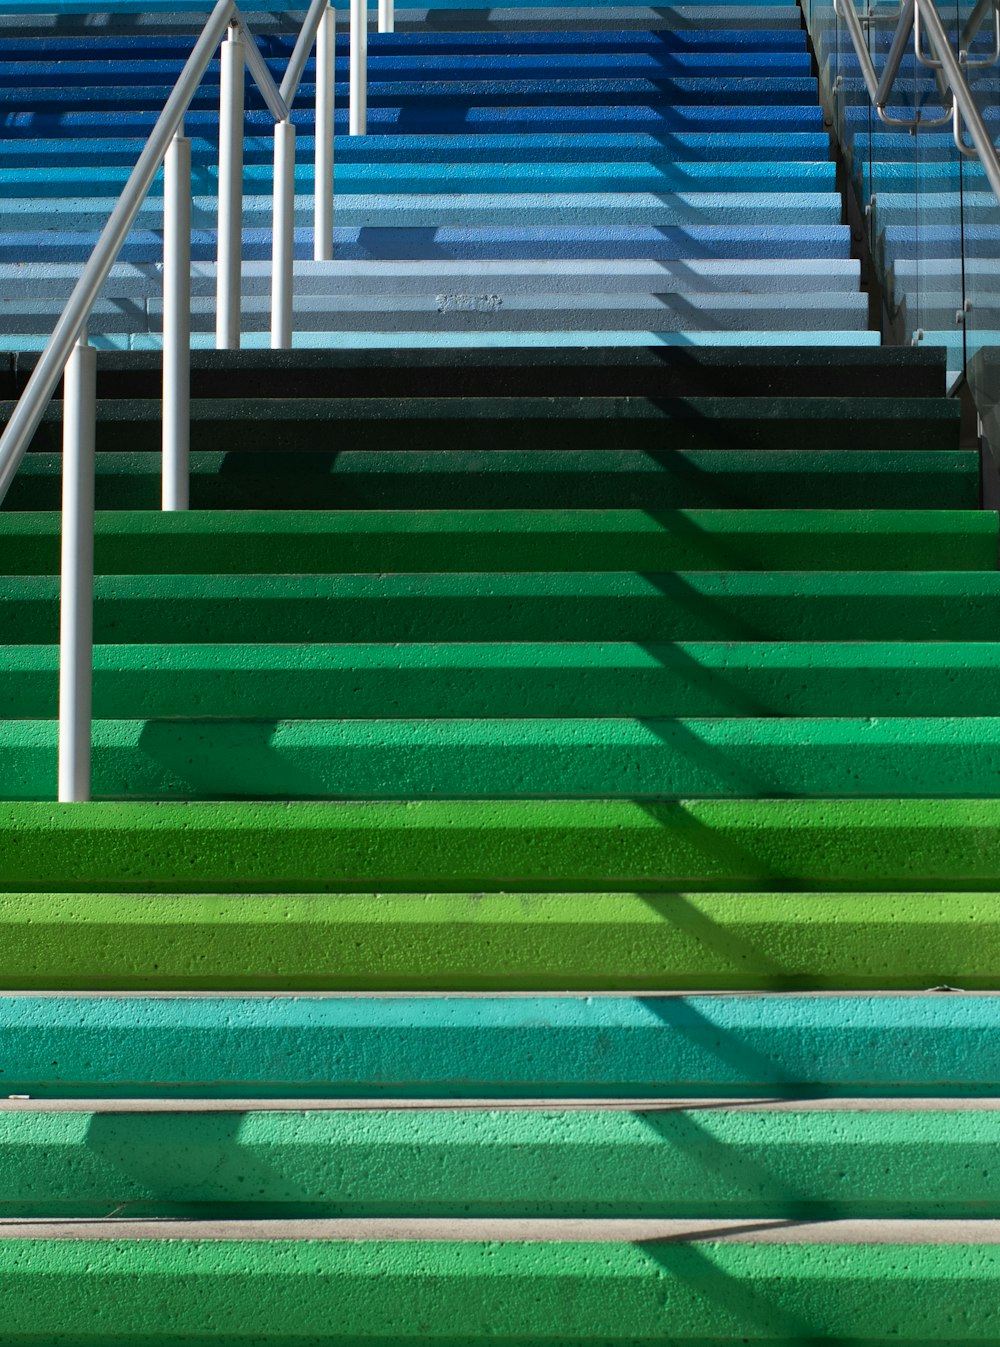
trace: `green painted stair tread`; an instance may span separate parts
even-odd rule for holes
[[[979,507],[980,469],[978,453],[964,450],[673,450],[510,450],[492,447],[489,454],[459,450],[387,450],[289,453],[195,451],[191,456],[191,502],[194,509],[274,508],[321,509],[341,508],[472,509],[525,508],[724,508],[975,509]],[[99,509],[160,509],[162,453],[116,450],[97,455],[96,496]],[[61,454],[34,452],[24,459],[4,502],[6,511],[59,509],[61,496]]]
[[[761,716],[991,716],[996,712],[1000,664],[1000,642],[678,643],[670,644],[576,643],[357,645],[105,645],[94,648],[94,715],[101,720],[193,716],[281,719],[412,717]],[[45,720],[56,716],[58,692],[58,646],[0,646],[0,712],[8,718]]]
[[[961,411],[956,400],[916,398],[734,398],[576,397],[306,398],[290,401],[276,398],[196,399],[191,404],[191,446],[196,449],[239,451],[380,449],[404,444],[410,449],[494,450],[502,436],[503,448],[616,448],[626,437],[630,448],[812,449],[825,450],[880,449],[889,437],[906,450],[958,449]],[[100,400],[97,410],[97,446],[151,451],[161,444],[161,400],[157,399]],[[36,449],[59,449],[61,437],[61,403],[51,403],[31,445]],[[8,420],[15,404],[0,401],[0,426]]]
[[[95,640],[99,643],[212,643],[273,642],[596,641],[927,640],[994,641],[1000,631],[1000,572],[753,572],[565,573],[290,576],[99,576],[95,583]],[[0,577],[0,645],[53,643],[58,633],[58,577]]]
[[[98,1217],[113,1209],[133,1219],[153,1216],[224,1219],[373,1217],[468,1218],[626,1218],[815,1219],[996,1218],[1000,1213],[1000,1171],[994,1163],[1000,1139],[1000,1116],[988,1110],[887,1111],[765,1110],[676,1107],[659,1109],[598,1111],[453,1109],[289,1111],[214,1113],[4,1112],[0,1129],[0,1219]]]
[[[399,1343],[510,1347],[541,1340],[558,1347],[581,1343],[620,1347],[668,1340],[677,1347],[733,1341],[799,1347],[805,1342],[860,1343],[875,1347],[906,1341],[944,1346],[995,1340],[996,1305],[1000,1290],[1000,1247],[972,1242],[925,1245],[837,1242],[822,1243],[728,1242],[718,1238],[589,1243],[468,1240],[268,1238],[259,1229],[256,1238],[148,1239],[0,1238],[0,1282],[8,1347],[36,1347],[44,1341],[82,1347],[98,1342],[132,1347],[178,1347],[193,1340],[222,1347],[259,1347],[275,1340],[312,1347],[399,1347]]]
[[[361,991],[918,990],[938,985],[987,990],[1000,988],[1000,895],[996,893],[501,893],[189,894],[0,892],[0,988],[12,990],[239,991]],[[0,1215],[13,1190],[3,1177],[2,1144],[9,1134],[6,1115],[0,1125]]]
[[[86,804],[8,803],[0,806],[0,871],[9,890],[47,893],[80,891],[250,893],[393,891],[717,891],[999,891],[1000,887],[1000,800],[754,800],[673,802],[589,801],[470,801],[169,804],[124,802]]]
[[[102,511],[96,516],[95,566],[105,574],[411,572],[638,570],[997,570],[999,516],[993,511],[702,510],[658,512],[647,510],[488,510],[169,512]],[[58,574],[60,563],[60,513],[0,513],[0,574]]]
[[[737,797],[975,797],[993,794],[1000,782],[1000,718],[745,718],[635,720],[626,718],[414,720],[252,720],[195,718],[94,722],[91,790],[95,798],[204,800],[415,799],[613,798],[654,799]],[[44,801],[57,793],[58,721],[0,721],[3,799]]]

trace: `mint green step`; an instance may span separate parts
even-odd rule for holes
[[[114,1210],[133,1219],[155,1216],[239,1219],[323,1217],[520,1218],[671,1218],[772,1219],[1000,1217],[1000,1177],[994,1162],[1000,1139],[1000,1112],[986,1108],[770,1108],[750,1106],[673,1107],[632,1111],[480,1109],[172,1112],[3,1112],[0,1117],[0,1219],[98,1217]]]
[[[874,642],[828,643],[712,643],[636,644],[582,643],[358,645],[108,645],[95,648],[95,715],[102,719],[183,716],[312,719],[335,713],[338,718],[523,716],[574,717],[739,716],[992,716],[996,711],[1000,669],[1000,643]],[[0,646],[0,709],[7,718],[44,720],[56,716],[59,654],[56,646]]]
[[[450,1347],[520,1347],[528,1341],[615,1347],[668,1340],[673,1347],[735,1342],[801,1347],[804,1342],[947,1344],[992,1341],[1000,1286],[1000,1247],[981,1245],[972,1229],[953,1244],[850,1243],[831,1232],[826,1243],[795,1243],[791,1234],[741,1243],[703,1236],[696,1242],[496,1242],[496,1236],[451,1240],[326,1238],[306,1229],[301,1239],[257,1237],[149,1238],[0,1238],[0,1289],[5,1305],[5,1347],[35,1347],[48,1343],[175,1347],[198,1339],[208,1347],[253,1347],[274,1341],[342,1347],[390,1347],[446,1341]],[[445,1323],[448,1339],[428,1336],[427,1325]],[[960,1306],[961,1336],[956,1338],[956,1306]]]
[[[326,512],[261,510],[253,512],[110,512],[97,515],[94,565],[103,574],[200,574],[514,571],[819,570],[996,570],[998,553],[998,515],[987,511],[751,511],[739,510],[662,512],[599,510]],[[0,575],[55,575],[60,571],[60,514],[0,513]]]
[[[1000,891],[1000,800],[746,800],[666,802],[541,800],[266,804],[8,803],[0,807],[0,852],[7,889],[43,893],[88,891],[176,893],[181,874],[185,891],[201,893],[403,892],[704,891]]]
[[[520,449],[717,449],[870,450],[886,448],[886,440],[907,450],[959,448],[960,406],[947,398],[828,398],[482,397],[352,398],[343,396],[288,399],[197,399],[192,402],[191,445],[196,450],[253,452],[251,446],[271,451],[387,449],[484,451]],[[161,442],[161,402],[157,399],[101,400],[98,405],[97,447],[157,451]],[[51,403],[33,442],[36,449],[59,450],[61,442],[61,404]],[[9,418],[14,404],[0,401],[0,426]],[[525,345],[524,334],[514,332],[512,345]],[[552,334],[545,334],[544,346],[552,345]]]
[[[668,991],[918,990],[939,985],[988,990],[1000,989],[1000,893],[839,893],[512,893],[475,893],[211,894],[200,893],[8,892],[0,894],[0,988],[7,990],[274,991]],[[2,1160],[8,1120],[0,1116],[0,1216],[11,1198]]]
[[[891,449],[777,450],[511,450],[493,447],[490,453],[385,449],[370,452],[290,453],[198,451],[192,455],[191,501],[194,509],[271,508],[628,508],[770,508],[977,509],[979,502],[980,460],[972,451]],[[159,451],[116,451],[97,455],[97,504],[100,509],[159,509],[163,460]],[[61,455],[37,452],[25,458],[4,502],[6,510],[40,510],[60,508]]]
[[[101,576],[95,583],[95,638],[98,643],[215,643],[276,642],[593,641],[929,640],[994,641],[1000,628],[1000,574],[984,572],[698,572],[295,576]],[[0,645],[49,644],[58,633],[58,578],[17,576],[0,579]]]
[[[114,799],[380,799],[565,797],[654,799],[749,796],[803,797],[970,797],[990,795],[1000,777],[1000,718],[680,719],[279,720],[195,719],[96,722],[93,735],[93,796]],[[56,796],[58,721],[0,722],[3,796],[11,800],[45,800]]]

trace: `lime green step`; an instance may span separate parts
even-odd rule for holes
[[[937,985],[1000,989],[1000,893],[842,893],[505,893],[217,893],[0,892],[0,988],[12,990],[335,990],[346,991],[771,990],[917,990]],[[9,1194],[0,1162],[0,1193]]]
[[[456,641],[631,641],[904,640],[994,641],[1000,631],[1000,573],[800,572],[581,573],[252,576],[105,576],[95,582],[95,640],[100,643],[263,643]],[[0,645],[47,644],[57,640],[59,579],[33,576],[0,579]]]
[[[407,511],[101,512],[96,518],[95,565],[104,574],[402,572],[639,570],[996,570],[998,550],[998,515],[987,511],[724,510],[653,512],[646,510],[536,510],[524,511]],[[0,513],[0,575],[59,574],[61,516],[51,513]]]
[[[633,1110],[479,1108],[256,1110],[249,1108],[210,1112],[96,1111],[84,1104],[62,1112],[6,1111],[0,1114],[0,1218],[100,1217],[115,1208],[133,1218],[154,1216],[244,1219],[301,1217],[704,1218],[951,1218],[1000,1216],[1000,1175],[994,1162],[1000,1139],[1000,1113],[994,1108],[916,1107],[902,1106],[679,1106]]]
[[[979,505],[980,475],[978,453],[963,450],[855,449],[830,450],[680,450],[668,446],[651,452],[628,449],[511,450],[494,445],[489,452],[397,450],[286,453],[197,451],[191,455],[191,502],[194,509],[289,508],[491,509],[496,508],[780,508],[974,509]],[[99,509],[159,509],[162,454],[121,450],[97,455],[96,499]],[[60,508],[61,455],[37,451],[24,460],[4,502],[7,510],[40,510]]]
[[[101,719],[187,716],[312,719],[335,713],[340,718],[546,716],[550,717],[765,716],[991,716],[996,711],[1000,669],[1000,642],[685,643],[665,644],[581,643],[357,645],[106,645],[95,648],[95,715]],[[54,646],[0,646],[0,709],[10,719],[50,719],[56,715],[58,696],[58,648]]]
[[[745,800],[668,802],[536,800],[270,804],[266,803],[171,804],[123,802],[86,804],[8,803],[0,807],[0,854],[4,884],[11,891],[59,892],[104,891],[177,893],[179,875],[186,891],[204,893],[571,891],[922,891],[1000,891],[1000,800]]]
[[[742,717],[694,720],[534,719],[283,721],[220,719],[98,721],[94,727],[92,789],[94,797],[148,799],[376,799],[564,797],[625,798],[911,796],[989,796],[1000,776],[1000,717],[820,719]],[[2,795],[9,800],[52,799],[56,793],[58,725],[57,721],[0,721],[0,757],[4,764]]]

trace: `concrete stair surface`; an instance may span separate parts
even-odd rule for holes
[[[870,315],[796,5],[401,10],[397,35],[372,39],[371,135],[337,138],[336,257],[311,258],[310,96],[299,110],[297,350],[268,352],[268,117],[250,106],[242,352],[213,352],[215,70],[188,124],[196,163],[191,510],[161,514],[160,198],[156,190],[110,277],[90,327],[98,358],[93,802],[56,805],[62,389],[45,415],[0,514],[0,1334],[4,1347],[578,1347],[995,1343],[1000,1273],[1000,1049],[999,529],[940,349],[882,347]],[[0,426],[5,423],[198,25],[154,6],[55,22],[23,5],[0,25]],[[290,50],[284,15],[258,16],[261,48],[277,73]]]

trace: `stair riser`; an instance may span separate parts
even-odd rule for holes
[[[7,893],[0,896],[0,987],[14,990],[257,991],[677,991],[916,990],[939,984],[989,990],[1000,987],[1000,924],[997,894],[808,894],[371,894],[254,896]],[[724,1214],[679,1191],[655,1203],[648,1188],[618,1214]],[[979,1165],[970,1165],[967,1197],[943,1175],[935,1215],[947,1195],[957,1216],[967,1203],[989,1204],[994,1188],[984,1184]],[[9,1138],[7,1117],[0,1121],[0,1216],[20,1191],[5,1178],[2,1141]],[[759,1189],[736,1215],[775,1214],[776,1191],[764,1202]],[[874,1214],[898,1214],[887,1183]],[[398,1198],[399,1171],[390,1165],[385,1181]],[[346,1204],[338,1214],[392,1214]],[[79,1170],[62,1177],[79,1197]],[[1000,1195],[996,1211],[969,1207],[964,1214],[1000,1215]],[[841,1201],[853,1207],[859,1195],[841,1189]],[[236,1190],[226,1200],[264,1200]],[[916,1184],[918,1171],[908,1150],[905,1162]],[[816,1193],[814,1180],[790,1190]],[[923,1173],[917,1191],[930,1202]],[[603,1205],[600,1189],[589,1193],[594,1204]],[[42,1157],[61,1166],[56,1152]],[[572,1169],[549,1171],[566,1179]]]
[[[673,1109],[637,1112],[394,1111],[218,1114],[5,1113],[0,1121],[0,1217],[100,1216],[126,1203],[129,1216],[168,1215],[202,1218],[409,1216],[535,1218],[695,1217],[804,1219],[908,1217],[995,1218],[1000,1212],[1000,1186],[993,1162],[1000,1136],[996,1113],[955,1111],[916,1113],[735,1112],[722,1109]]]

